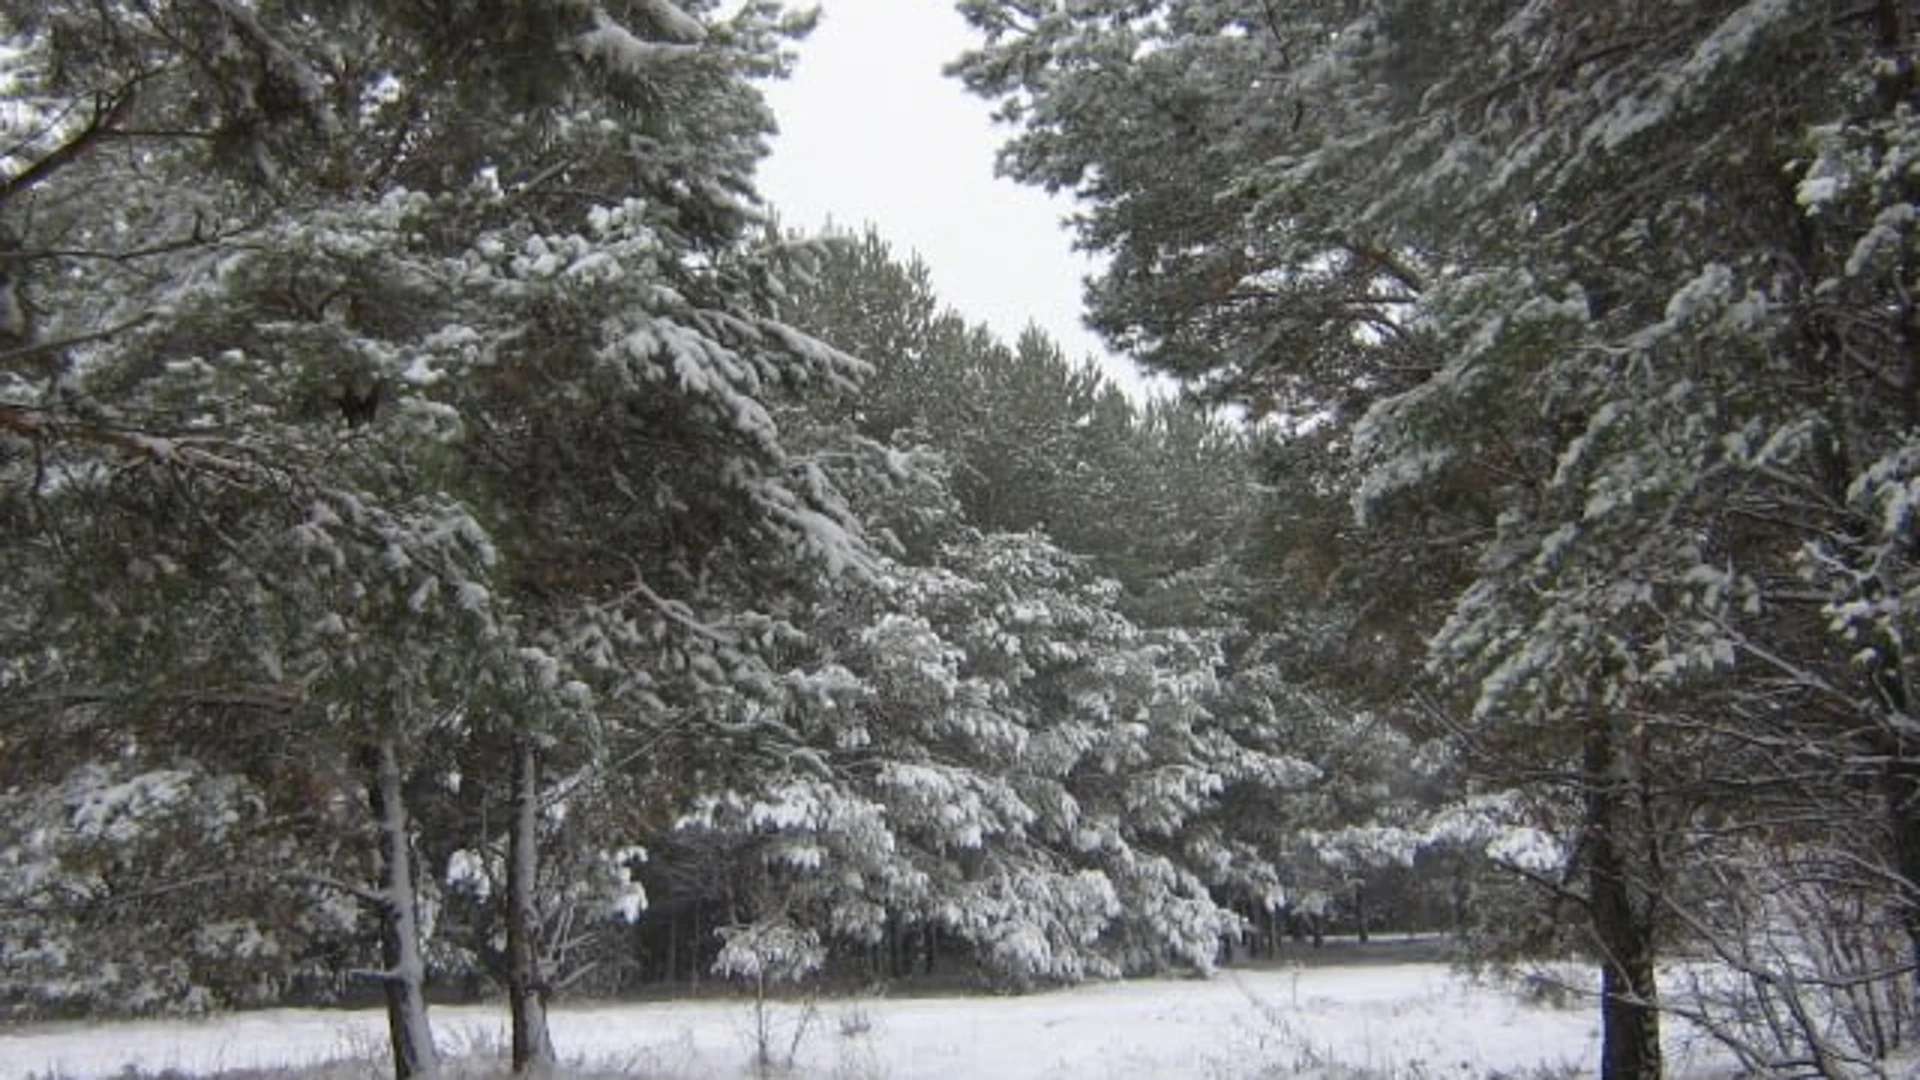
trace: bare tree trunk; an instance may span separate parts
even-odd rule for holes
[[[395,1080],[433,1077],[439,1070],[423,989],[425,967],[420,945],[418,916],[408,820],[397,753],[390,738],[367,750],[367,763],[371,772],[370,797],[380,825],[383,978]]]
[[[890,979],[897,979],[912,974],[906,939],[906,928],[900,917],[896,914],[888,917],[887,935],[888,967],[886,976]]]
[[[1896,867],[1902,879],[1899,912],[1909,940],[1910,958],[1915,965],[1916,988],[1920,990],[1920,763],[1905,759],[1891,768],[1887,780],[1887,793]]]
[[[702,955],[702,936],[701,917],[703,910],[703,905],[697,897],[691,907],[691,932],[688,939],[689,964],[688,968],[689,984],[697,990],[699,984]]]
[[[663,982],[670,984],[677,984],[679,975],[679,963],[680,915],[678,911],[670,911],[666,916],[666,961]]]
[[[1602,1080],[1660,1080],[1663,1070],[1655,970],[1656,950],[1652,924],[1653,906],[1642,896],[1636,896],[1635,853],[1645,841],[1643,825],[1636,819],[1635,772],[1615,719],[1603,711],[1588,719],[1583,774],[1586,791],[1586,827],[1582,844],[1587,870],[1591,927],[1599,949],[1602,968]]]
[[[511,1018],[511,1060],[514,1073],[541,1076],[550,1075],[556,1060],[548,1029],[545,998],[548,991],[540,966],[538,914],[535,903],[538,849],[539,780],[537,751],[531,738],[521,737],[515,739],[514,815],[507,872],[508,989]]]

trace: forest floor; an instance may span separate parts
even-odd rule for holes
[[[797,1080],[1043,1080],[1180,1078],[1242,1080],[1312,1077],[1321,1080],[1539,1080],[1594,1074],[1598,1037],[1597,1009],[1580,1000],[1555,1007],[1499,981],[1468,979],[1440,963],[1399,961],[1385,954],[1414,948],[1408,943],[1367,952],[1357,962],[1333,963],[1334,951],[1366,949],[1330,942],[1316,962],[1228,968],[1209,979],[1138,980],[1021,996],[861,997],[773,1003],[760,1018],[749,999],[575,1005],[553,1011],[552,1033],[572,1076],[687,1080],[775,1075]],[[382,1073],[383,1017],[372,1011],[272,1010],[188,1021],[45,1025],[0,1033],[0,1080],[150,1080],[227,1075],[230,1080],[376,1080]],[[454,1057],[483,1064],[456,1070],[462,1076],[499,1075],[489,1063],[505,1043],[504,1011],[496,1006],[458,1006],[432,1011],[439,1042]],[[1705,1078],[1724,1073],[1713,1048],[1671,1031],[1668,1050],[1673,1076]],[[763,1034],[779,1070],[755,1071],[755,1052]]]

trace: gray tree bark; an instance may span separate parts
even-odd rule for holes
[[[537,749],[529,737],[515,739],[514,814],[508,865],[508,986],[511,1017],[511,1060],[514,1073],[537,1076],[550,1075],[556,1062],[545,1013],[547,988],[541,967],[539,917],[535,899],[538,863],[539,767]]]
[[[439,1070],[424,994],[424,962],[420,945],[418,912],[407,815],[397,752],[390,738],[368,749],[366,757],[370,773],[370,796],[380,829],[382,946],[383,980],[395,1079],[432,1078]]]
[[[1602,971],[1602,1080],[1659,1080],[1663,1072],[1657,988],[1655,981],[1656,945],[1653,929],[1653,906],[1644,894],[1647,882],[1636,880],[1646,839],[1635,797],[1636,775],[1626,738],[1615,717],[1603,709],[1587,720],[1582,779],[1586,789],[1586,819],[1582,845],[1588,885],[1589,920],[1600,955]]]

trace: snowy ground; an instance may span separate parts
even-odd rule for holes
[[[1210,980],[1139,981],[1021,997],[886,998],[822,1001],[799,1040],[797,1077],[827,1080],[924,1080],[981,1077],[1021,1080],[1290,1077],[1315,1075],[1323,1065],[1346,1065],[1405,1080],[1482,1080],[1490,1076],[1593,1075],[1597,1046],[1597,1015],[1588,1002],[1557,1009],[1526,1005],[1508,988],[1468,982],[1438,964],[1399,964],[1224,972]],[[95,1027],[50,1025],[0,1034],[0,1080],[48,1077],[81,1080],[112,1076],[130,1065],[151,1073],[173,1068],[191,1074],[352,1058],[379,1060],[383,1018],[362,1012],[269,1011],[196,1022],[134,1023]],[[594,1005],[556,1010],[551,1024],[565,1058],[643,1076],[720,1078],[749,1076],[754,1026],[750,1006],[741,1001]],[[437,1008],[432,1015],[440,1041],[452,1051],[494,1053],[504,1042],[504,1014],[496,1007]],[[1711,1076],[1708,1051],[1675,1032],[1668,1045],[1674,1076]],[[784,1004],[775,1014],[781,1052],[802,1007]]]

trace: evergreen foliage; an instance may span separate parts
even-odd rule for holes
[[[1606,1077],[1659,1076],[1654,970],[1663,942],[1704,943],[1764,990],[1807,975],[1770,937],[1781,925],[1750,896],[1799,886],[1864,905],[1855,956],[1880,955],[1892,934],[1920,957],[1906,654],[1907,467],[1913,422],[1907,126],[1915,104],[1912,6],[1728,0],[1602,5],[1514,3],[1252,4],[1217,2],[1023,4],[963,3],[984,42],[955,69],[1019,126],[1001,161],[1015,178],[1081,196],[1080,240],[1113,260],[1088,300],[1108,336],[1197,389],[1276,416],[1291,445],[1275,554],[1286,578],[1385,574],[1307,618],[1422,647],[1445,696],[1402,701],[1446,733],[1488,802],[1469,800],[1436,823],[1435,835],[1481,836],[1491,857],[1582,920],[1573,936],[1603,970]],[[1822,1076],[1875,1067],[1886,1039],[1839,1040],[1805,1019],[1764,1032],[1716,1017],[1717,1028],[1757,1068],[1810,1059]],[[1311,545],[1332,530],[1354,538],[1330,573]],[[1887,971],[1857,959],[1850,977],[1884,984]],[[1383,625],[1363,613],[1384,599],[1401,612]],[[1353,525],[1313,511],[1346,498]]]
[[[396,1076],[436,1071],[425,985],[462,979],[507,989],[516,1070],[552,1062],[542,1008],[556,991],[629,986],[658,932],[690,910],[697,930],[683,953],[731,977],[854,957],[912,934],[1001,984],[1024,985],[1178,966],[1205,970],[1239,924],[1221,890],[1273,877],[1271,849],[1238,836],[1227,798],[1300,787],[1324,775],[1289,750],[1292,718],[1235,695],[1233,591],[1249,457],[1239,436],[1189,406],[1136,406],[1034,331],[1010,348],[947,312],[878,242],[776,237],[751,185],[771,122],[751,81],[784,71],[786,42],[810,23],[773,7],[536,1],[481,5],[216,3],[0,5],[9,73],[0,356],[0,739],[4,739],[0,999],[12,1014],[192,1011],[377,990],[387,1001]]]

